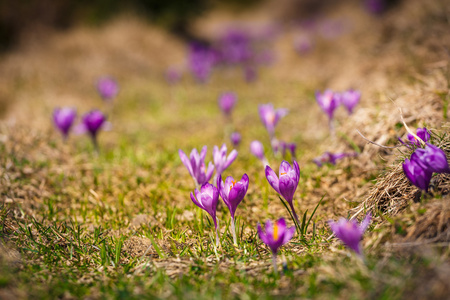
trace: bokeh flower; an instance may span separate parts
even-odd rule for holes
[[[179,151],[179,155],[181,160],[188,170],[195,182],[196,186],[202,185],[210,180],[212,176],[214,169],[214,165],[210,162],[206,170],[204,161],[206,156],[207,146],[204,146],[200,154],[198,152],[195,148],[191,151],[189,159],[187,156],[180,148]]]
[[[265,174],[268,181],[275,191],[281,195],[288,203],[290,207],[296,222],[299,224],[299,220],[294,208],[293,201],[293,197],[298,185],[300,177],[300,169],[298,164],[294,159],[292,167],[287,161],[282,161],[280,165],[279,172],[279,178],[276,174],[268,165],[265,168]]]
[[[266,128],[272,140],[274,133],[275,127],[280,119],[288,114],[288,110],[283,108],[279,109],[274,109],[272,104],[264,104],[259,106],[259,112],[260,118],[263,124]]]
[[[334,222],[333,220],[328,221],[329,225],[331,229],[338,239],[340,239],[345,245],[356,253],[360,256],[362,256],[362,251],[360,243],[361,239],[369,224],[371,219],[371,215],[369,212],[359,226],[356,220],[348,220],[344,218],[340,218],[338,222]]]
[[[67,139],[70,130],[75,120],[77,114],[76,109],[68,107],[65,107],[61,108],[55,108],[53,112],[53,120],[54,124],[58,130],[62,133],[64,139]]]
[[[355,106],[359,103],[361,96],[361,92],[359,91],[350,89],[342,93],[341,92],[340,98],[341,104],[345,106],[349,113],[350,114],[352,114]]]
[[[82,134],[87,132],[90,136],[95,148],[98,152],[98,145],[97,138],[98,132],[102,129],[106,129],[107,125],[110,123],[106,121],[106,117],[99,109],[95,109],[85,113],[82,117],[82,122],[75,128],[76,134]]]
[[[234,180],[234,178],[230,176],[226,178],[225,183],[222,180],[220,174],[217,180],[217,185],[220,195],[224,202],[227,206],[230,212],[231,218],[231,228],[233,236],[234,244],[237,245],[237,241],[235,229],[235,212],[238,206],[244,198],[247,192],[249,184],[249,179],[247,174],[244,174],[240,181]]]
[[[273,255],[273,265],[275,273],[277,272],[276,260],[276,256],[280,247],[289,242],[292,238],[295,232],[295,226],[287,228],[284,218],[281,218],[273,223],[268,219],[265,224],[265,229],[263,230],[259,222],[257,226],[259,236],[263,243],[265,243],[270,249]]]
[[[219,192],[217,188],[207,182],[201,186],[200,191],[197,189],[194,190],[195,196],[191,191],[190,195],[191,199],[194,203],[196,205],[207,212],[213,220],[215,226],[216,236],[216,246],[219,246],[218,227],[216,213],[219,196]]]
[[[113,78],[109,77],[103,77],[98,80],[97,85],[97,89],[99,93],[103,100],[108,101],[114,99],[117,95],[119,91],[119,87],[117,83]]]
[[[325,152],[320,156],[313,159],[313,162],[319,167],[323,166],[325,163],[329,163],[333,165],[334,165],[338,162],[336,161],[347,157],[353,157],[357,156],[357,152],[349,153],[337,153]]]
[[[218,100],[220,108],[225,115],[230,115],[233,108],[237,100],[237,96],[232,92],[226,92],[221,94]]]
[[[236,147],[240,144],[241,140],[241,134],[237,132],[233,132],[230,137],[232,143],[234,147]]]
[[[268,164],[264,154],[264,148],[261,142],[256,140],[255,140],[251,142],[250,146],[250,150],[252,154],[262,161],[264,165],[266,165]]]
[[[318,91],[316,91],[316,100],[319,105],[321,108],[327,115],[330,121],[333,119],[335,110],[337,109],[340,104],[340,94],[336,93],[329,89],[328,89],[321,93]]]

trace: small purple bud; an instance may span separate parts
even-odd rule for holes
[[[231,135],[231,141],[234,147],[236,147],[240,144],[241,140],[241,136],[240,133],[236,132],[233,132]]]
[[[103,77],[98,80],[97,85],[97,89],[99,93],[103,100],[107,101],[111,100],[115,98],[119,91],[119,87],[116,81],[113,79],[109,77]]]
[[[69,132],[75,120],[77,114],[75,109],[68,107],[65,107],[61,108],[55,108],[53,114],[53,121],[56,128],[60,130],[63,135],[63,136],[65,140],[68,136]]]
[[[221,94],[218,100],[219,104],[219,106],[224,114],[226,115],[230,115],[231,111],[233,108],[237,100],[237,96],[232,92],[226,92],[222,94]]]

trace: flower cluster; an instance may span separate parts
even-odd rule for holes
[[[316,90],[316,100],[318,104],[324,112],[328,117],[330,121],[333,120],[335,111],[342,104],[347,110],[349,114],[352,114],[356,105],[359,103],[362,94],[358,91],[350,89],[341,93],[337,92],[328,89],[321,93]]]

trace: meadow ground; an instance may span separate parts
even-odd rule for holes
[[[430,193],[422,197],[402,173],[401,162],[412,150],[380,148],[363,140],[356,130],[376,143],[392,146],[406,133],[398,106],[409,128],[427,127],[433,131],[432,142],[450,154],[448,107],[450,96],[450,12],[445,0],[427,1],[410,0],[379,16],[364,14],[359,7],[344,5],[326,13],[320,18],[345,20],[344,32],[332,38],[317,36],[312,51],[298,56],[291,44],[299,29],[296,25],[284,24],[273,42],[276,58],[274,64],[261,68],[255,81],[247,84],[238,69],[232,67],[215,70],[207,83],[199,84],[188,73],[175,85],[168,84],[163,76],[167,67],[185,65],[186,45],[167,33],[131,16],[123,16],[99,28],[79,26],[63,32],[50,32],[26,39],[14,50],[0,56],[0,99],[2,119],[0,126],[0,299],[36,298],[205,299],[234,298],[238,299],[307,298],[330,299],[445,299],[449,295],[450,175],[440,174],[433,177]],[[271,167],[277,171],[282,158],[272,153],[268,136],[258,116],[258,105],[266,103],[289,109],[289,114],[281,120],[275,131],[279,139],[296,143],[301,176],[294,200],[300,216],[318,206],[302,241],[297,235],[280,250],[278,275],[273,273],[270,250],[259,239],[256,228],[258,222],[284,217],[293,225],[285,209],[265,178],[263,164],[248,151],[251,140],[262,140]],[[243,134],[236,161],[224,172],[224,176],[241,177],[245,172],[250,178],[249,191],[236,211],[238,246],[233,245],[228,211],[223,203],[218,207],[221,247],[214,249],[214,232],[211,218],[191,202],[189,195],[196,186],[178,155],[178,148],[186,152],[208,145],[207,162],[212,161],[212,146],[225,143],[232,149],[228,136],[234,130]],[[65,143],[50,120],[56,106],[76,106],[79,115],[95,107],[107,112],[113,129],[99,134],[100,153],[96,154],[88,137],[71,135]],[[362,101],[350,117],[342,108],[336,114],[336,136],[330,135],[326,117],[315,102],[314,91],[327,89],[343,90],[354,87],[362,92]],[[365,257],[364,262],[332,236],[327,220],[353,216],[360,221],[368,210],[374,217],[362,241]],[[214,12],[197,22],[195,28],[199,35],[211,38],[232,19],[226,12]],[[93,85],[104,74],[114,76],[120,84],[120,93],[112,104],[103,103]],[[318,168],[311,160],[324,152],[357,151],[359,156]],[[223,118],[216,99],[223,91],[234,91],[239,98],[231,119]],[[270,20],[265,12],[274,7],[267,5],[259,12],[237,15],[240,24],[262,24]]]

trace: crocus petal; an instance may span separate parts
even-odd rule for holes
[[[236,158],[238,153],[236,150],[232,150],[228,156],[226,162],[224,166],[224,170],[227,169]]]
[[[365,232],[369,225],[371,220],[371,214],[372,213],[368,212],[365,217],[363,221],[362,221],[360,225],[360,229],[361,235]]]
[[[259,222],[257,226],[258,230],[258,234],[260,238],[263,242],[263,243],[267,244],[269,243],[266,235],[263,231],[260,223]]]
[[[197,200],[194,196],[192,192],[190,194],[191,199],[194,203],[194,204],[203,209],[205,209],[201,203],[197,201]]]
[[[279,187],[280,193],[283,197],[284,199],[290,203],[292,203],[294,194],[296,190],[298,182],[295,182],[293,178],[292,178],[288,175],[282,175],[279,179]]]
[[[191,176],[194,176],[193,171],[191,166],[191,162],[186,155],[180,148],[179,151],[179,155],[182,162],[188,170]]]
[[[279,186],[279,180],[275,172],[267,165],[266,164],[265,173],[266,177],[270,185],[279,193],[280,193]]]

